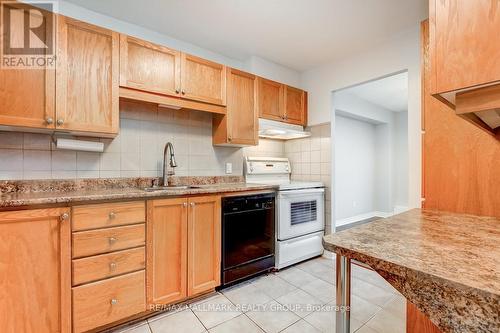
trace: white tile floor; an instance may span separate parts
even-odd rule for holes
[[[334,260],[325,256],[290,267],[279,272],[259,277],[222,291],[206,299],[196,302],[176,311],[158,315],[131,327],[119,330],[119,332],[136,333],[199,333],[203,332],[224,333],[282,332],[287,333],[333,332],[335,324],[334,271]],[[375,272],[353,265],[351,324],[351,331],[358,333],[405,333],[406,316],[405,299]]]

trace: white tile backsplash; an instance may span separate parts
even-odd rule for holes
[[[52,151],[52,171],[72,171],[76,170],[77,160],[77,153],[74,151]]]
[[[24,150],[23,163],[23,172],[38,171],[51,171],[51,151],[47,150]]]
[[[212,114],[203,112],[158,108],[152,104],[144,104],[125,101],[120,102],[120,133],[115,139],[77,138],[84,140],[104,142],[104,152],[100,153],[60,150],[56,150],[52,142],[51,135],[13,132],[0,132],[0,180],[21,179],[67,179],[82,178],[151,177],[160,176],[162,171],[163,149],[166,142],[173,142],[178,166],[175,171],[177,175],[207,176],[218,175],[225,175],[225,163],[233,163],[233,175],[241,175],[243,171],[243,156],[285,156],[285,144],[281,141],[261,139],[258,146],[242,148],[212,146]]]
[[[23,147],[23,133],[4,132],[0,132],[0,149],[22,149]]]
[[[302,139],[290,140],[285,143],[285,154],[290,160],[292,164],[292,179],[306,181],[321,181],[326,185],[325,198],[325,217],[327,233],[331,230],[331,145],[330,124],[324,124],[308,128],[312,135],[311,137]]]

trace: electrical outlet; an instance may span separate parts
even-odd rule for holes
[[[226,165],[225,170],[226,174],[232,174],[233,170],[232,169],[232,163],[226,163]]]

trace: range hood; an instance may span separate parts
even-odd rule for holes
[[[493,84],[479,87],[441,94],[440,99],[445,101],[455,109],[456,114],[472,122],[500,138],[500,84]]]
[[[259,138],[266,138],[282,140],[288,140],[309,137],[311,136],[311,133],[303,130],[305,129],[302,126],[283,123],[281,122],[264,119],[259,119]]]

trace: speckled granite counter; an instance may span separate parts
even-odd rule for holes
[[[500,218],[480,217],[414,209],[408,212],[324,237],[325,248],[343,256],[361,261],[369,265],[388,281],[444,332],[500,332]]]
[[[104,179],[73,180],[57,181],[4,181],[0,183],[0,209],[10,209],[25,206],[35,206],[59,204],[73,204],[84,203],[93,201],[147,199],[154,198],[209,194],[229,193],[268,190],[272,191],[276,188],[270,185],[248,184],[244,183],[242,177],[176,177],[173,181],[174,186],[186,184],[199,186],[198,188],[178,189],[173,189],[151,192],[144,191],[144,187],[148,187],[158,182],[158,178],[138,178]]]

